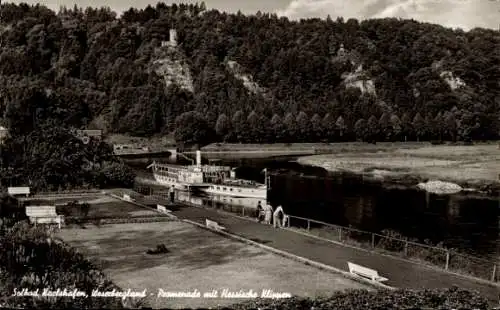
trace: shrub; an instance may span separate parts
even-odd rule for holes
[[[488,301],[477,293],[453,287],[449,289],[435,290],[400,290],[392,291],[384,290],[372,292],[365,290],[353,290],[345,292],[338,292],[329,297],[312,299],[295,297],[287,299],[258,299],[234,305],[227,309],[243,310],[250,309],[313,309],[317,310],[322,309],[350,310],[355,309],[430,309],[488,309]]]
[[[5,307],[40,308],[78,309],[110,308],[119,309],[123,307],[120,299],[100,298],[74,298],[69,297],[55,298],[12,297],[14,290],[26,289],[30,291],[48,289],[54,291],[58,289],[71,291],[75,289],[90,295],[93,289],[98,289],[102,291],[121,290],[112,283],[97,267],[87,260],[79,253],[65,244],[60,240],[53,238],[51,232],[42,226],[34,227],[25,222],[18,222],[0,238],[0,281],[0,296],[4,296],[0,301]]]

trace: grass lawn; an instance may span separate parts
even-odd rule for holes
[[[46,205],[63,204],[75,201],[82,201],[86,199],[82,199],[74,197],[75,198],[45,198],[31,199],[25,203],[27,204],[25,205]]]
[[[461,183],[477,184],[492,183],[499,183],[500,163],[500,151],[497,144],[482,144],[469,146],[453,146],[445,145],[416,147],[418,148],[390,148],[376,152],[354,151],[346,153],[311,156],[300,158],[298,163],[322,167],[331,171],[346,171],[371,175],[375,175],[379,177],[390,176],[400,177],[407,175],[419,176],[425,178]]]
[[[92,203],[109,201],[109,199],[101,193],[91,193],[83,195],[65,195],[67,194],[58,195],[55,193],[50,196],[43,196],[36,195],[33,197],[25,198],[23,197],[19,199],[28,205],[43,205],[64,204],[69,202],[78,201],[85,201],[89,203]]]
[[[312,297],[330,294],[335,291],[353,288],[370,288],[361,284],[331,273],[314,268],[264,251],[258,248],[234,241],[190,225],[178,221],[162,223],[102,225],[98,228],[89,224],[86,229],[80,228],[63,229],[58,234],[68,243],[82,250],[90,257],[100,259],[105,272],[123,289],[142,290],[147,289],[151,295],[147,302],[152,308],[165,307],[211,307],[219,305],[229,305],[242,300],[235,299],[211,298],[157,298],[158,289],[172,292],[197,290],[201,292],[228,289],[233,292],[241,290],[252,290],[259,293],[264,289],[270,289],[276,292],[286,292],[295,295]],[[153,256],[145,253],[149,249],[163,243],[171,253]]]
[[[87,202],[90,206],[87,217],[94,218],[115,218],[140,217],[159,216],[157,212],[143,208],[133,204],[125,202],[115,198],[99,194],[94,196],[69,198],[59,198],[35,199],[25,203],[27,206],[40,205],[52,205],[56,204],[56,210],[58,214],[67,216],[68,217],[79,217],[82,215],[79,207],[75,207],[62,205],[72,201]]]

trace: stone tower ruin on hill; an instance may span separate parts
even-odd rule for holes
[[[161,43],[161,47],[167,47],[165,46],[173,47],[177,47],[178,43],[177,42],[177,33],[176,29],[170,29],[169,32],[169,40],[167,41],[162,41]]]

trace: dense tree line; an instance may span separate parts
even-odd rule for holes
[[[88,144],[84,144],[82,140],[73,135],[70,129],[49,124],[36,125],[32,131],[13,135],[4,140],[0,148],[0,183],[1,187],[16,186],[30,186],[32,191],[43,190],[65,190],[75,188],[95,188],[131,186],[136,175],[119,159],[113,155],[113,148],[105,142],[91,138]]]
[[[147,136],[158,133],[167,134],[176,130],[180,142],[209,142],[205,139],[248,142],[268,141],[351,140],[424,140],[432,139],[460,140],[497,139],[499,135],[500,73],[500,32],[487,29],[455,30],[432,24],[390,18],[359,21],[355,19],[311,19],[298,21],[259,12],[255,15],[231,14],[205,9],[204,4],[167,6],[163,3],[141,9],[130,9],[119,18],[108,8],[62,8],[57,14],[42,5],[2,4],[2,48],[0,56],[0,107],[5,125],[15,132],[33,130],[40,119],[50,119],[56,124],[67,127],[96,128],[111,132]],[[187,91],[175,84],[165,87],[164,78],[151,69],[162,41],[168,39],[171,26],[177,28],[179,45],[194,78],[194,92]],[[237,61],[266,92],[252,93],[225,67],[228,60]],[[348,86],[345,77],[357,69],[373,83],[373,93]],[[463,79],[464,85],[454,88],[442,78],[445,71]],[[181,119],[200,119],[200,127],[181,128],[186,124]],[[346,53],[337,53],[343,44]],[[176,121],[184,112],[189,114]]]
[[[243,143],[302,142],[335,142],[359,140],[368,142],[377,141],[404,141],[443,140],[454,141],[458,139],[467,140],[471,137],[459,129],[457,121],[452,113],[438,114],[434,116],[429,114],[424,118],[418,111],[414,116],[404,113],[401,117],[394,113],[383,113],[379,118],[372,114],[368,119],[360,118],[353,124],[348,124],[342,115],[336,116],[329,113],[323,115],[315,114],[311,116],[302,111],[295,115],[291,112],[284,115],[274,114],[270,119],[265,115],[260,115],[253,111],[246,115],[240,110],[229,117],[224,114],[219,114],[214,129],[210,127],[205,117],[199,113],[193,112],[186,112],[177,118],[176,129],[176,139],[189,143],[194,143],[206,140]]]

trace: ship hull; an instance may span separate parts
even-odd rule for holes
[[[154,163],[149,166],[153,168],[153,175],[156,182],[163,186],[170,187],[174,186],[178,190],[184,191],[197,190],[213,195],[218,195],[234,197],[249,198],[253,198],[267,200],[267,186],[263,184],[256,184],[246,180],[236,179],[234,173],[229,166],[203,166],[199,163],[195,166],[187,166],[187,167],[172,165],[163,165]],[[227,177],[227,181],[221,181],[225,179]]]
[[[218,184],[216,185],[210,185],[209,187],[201,189],[203,191],[210,194],[215,195],[227,196],[236,197],[243,197],[254,198],[258,199],[267,200],[267,189],[265,185],[255,188],[242,187],[238,186],[230,185]]]
[[[166,177],[155,174],[154,173],[154,178],[156,182],[160,185],[167,187],[171,187],[173,186],[178,190],[185,191],[189,191],[189,185],[185,184],[179,182],[173,178]]]
[[[204,187],[199,187],[198,190],[212,195],[216,195],[236,197],[243,197],[254,198],[258,199],[267,200],[267,188],[263,185],[259,187],[253,188],[236,186],[232,185],[213,185],[211,184]],[[193,187],[188,184],[179,182],[174,178],[154,174],[154,178],[156,182],[160,185],[168,187],[174,186],[177,190],[188,191],[193,188]]]

